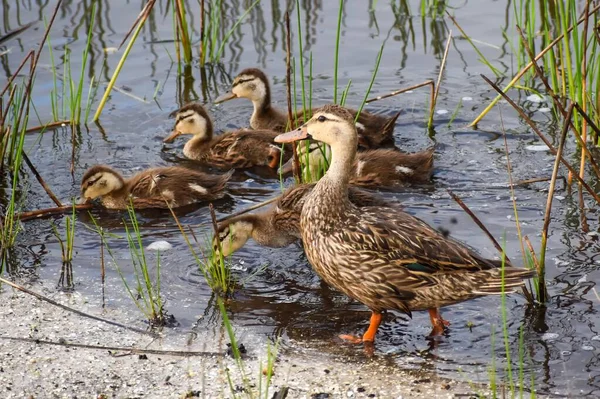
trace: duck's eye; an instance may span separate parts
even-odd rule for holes
[[[88,187],[92,186],[94,183],[94,181],[88,181],[87,184]]]
[[[321,115],[316,119],[320,122],[322,122],[326,121],[326,117],[324,115]]]

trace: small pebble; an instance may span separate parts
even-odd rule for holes
[[[156,251],[166,251],[172,249],[173,247],[169,242],[162,240],[160,241],[156,241],[147,246],[147,250]]]
[[[444,109],[439,109],[441,110],[437,110],[436,113],[440,115],[443,115],[449,113],[449,111]]]
[[[465,102],[471,101],[474,99],[471,97],[465,96],[467,97],[462,97],[462,101]]]
[[[596,349],[593,346],[589,345],[583,345],[581,348],[582,350],[587,351],[593,351]]]

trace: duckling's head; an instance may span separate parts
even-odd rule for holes
[[[193,102],[185,105],[173,113],[176,119],[175,126],[172,133],[162,141],[169,143],[182,134],[190,134],[203,139],[211,139],[213,131],[212,122],[208,114],[202,105],[198,103]]]
[[[236,98],[245,98],[250,99],[253,103],[264,104],[270,104],[270,90],[268,80],[266,76],[261,70],[254,68],[248,68],[239,73],[233,80],[231,91],[220,96],[215,100],[215,103],[221,103]]]
[[[275,137],[275,141],[281,143],[286,143],[304,139],[313,139],[330,145],[334,151],[336,147],[342,146],[350,148],[356,148],[358,140],[353,115],[346,109],[338,105],[327,105],[314,112],[312,118],[295,130]]]
[[[254,228],[254,224],[251,218],[235,218],[223,223],[219,224],[217,228],[217,233],[213,239],[213,248],[214,252],[218,257],[219,253],[219,247],[216,242],[219,242],[223,257],[227,257],[243,247],[252,236]]]
[[[82,199],[89,200],[94,199],[109,194],[122,188],[125,184],[122,176],[118,172],[107,166],[103,165],[96,165],[87,170],[82,179],[81,186],[81,195]]]

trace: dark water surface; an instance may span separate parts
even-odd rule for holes
[[[94,123],[82,129],[76,155],[74,180],[70,176],[71,134],[66,128],[27,137],[26,149],[55,194],[65,201],[78,194],[79,180],[87,167],[102,162],[129,174],[149,166],[183,163],[180,140],[175,146],[163,147],[162,140],[173,125],[167,115],[187,100],[205,101],[218,129],[247,126],[252,105],[242,99],[214,107],[210,101],[227,89],[231,78],[243,68],[254,66],[264,69],[273,81],[273,100],[282,108],[285,104],[284,1],[261,1],[226,45],[222,64],[206,67],[204,80],[197,62],[179,75],[175,64],[171,13],[160,0],[124,66],[116,86],[146,102],[114,91],[101,118],[102,132]],[[554,159],[548,151],[532,151],[526,147],[541,144],[506,103],[494,109],[477,130],[463,129],[494,96],[478,74],[492,75],[467,42],[454,33],[435,118],[437,149],[433,185],[385,195],[401,199],[411,212],[435,226],[451,229],[452,236],[468,243],[487,256],[497,256],[492,244],[445,192],[451,187],[501,241],[505,236],[508,256],[517,264],[522,263],[510,193],[504,184],[508,181],[501,123],[503,119],[515,180],[550,176]],[[597,216],[595,208],[581,215],[577,190],[570,194],[560,182],[555,200],[547,256],[550,299],[545,315],[530,310],[521,295],[508,296],[507,307],[513,370],[517,367],[519,330],[523,328],[525,381],[534,376],[537,392],[564,395],[600,395],[600,320],[594,287],[599,275]],[[358,364],[365,359],[361,348],[335,344],[339,333],[362,333],[368,322],[367,309],[320,284],[298,244],[282,249],[267,249],[250,243],[232,259],[238,277],[242,279],[259,270],[258,275],[237,293],[229,308],[234,325],[264,338],[282,335],[284,349],[336,354]],[[437,77],[450,20],[421,18],[417,1],[409,1],[409,11],[393,1],[377,1],[373,13],[368,2],[350,1],[344,11],[340,57],[340,90],[353,79],[347,104],[358,107],[367,89],[379,47],[387,39],[372,95],[381,94]],[[487,297],[450,307],[442,312],[452,324],[449,332],[433,350],[425,337],[431,328],[426,312],[416,313],[412,320],[389,314],[378,335],[376,357],[399,367],[431,371],[449,377],[486,382],[494,350],[499,374],[504,372],[506,362],[501,328],[500,297]],[[168,213],[143,212],[140,220],[147,235],[144,244],[167,239],[175,248],[162,256],[162,286],[168,309],[181,324],[173,333],[191,330],[213,335],[219,323],[209,291],[179,232],[161,226],[174,224]],[[327,103],[333,100],[333,60],[337,14],[337,1],[301,1],[304,60],[313,54],[313,105]],[[510,77],[514,70],[510,46],[502,37],[503,28],[514,38],[512,8],[507,1],[481,0],[449,3],[465,31],[479,41],[482,52]],[[98,101],[122,53],[106,53],[104,49],[117,47],[141,9],[140,1],[105,1],[99,2],[84,97],[92,74],[101,82]],[[61,265],[60,250],[48,220],[26,222],[13,263],[49,282],[58,281]],[[369,111],[390,115],[403,108],[396,130],[396,144],[408,152],[424,149],[432,144],[425,127],[428,92],[420,90],[370,104]],[[71,49],[73,75],[77,78],[89,20],[90,1],[64,1],[50,35],[58,69],[62,75],[65,45]],[[87,227],[91,219],[82,212],[77,223],[74,266],[75,289],[100,301],[99,237]],[[261,173],[237,172],[232,187],[237,193],[215,205],[220,217],[274,196],[280,188],[277,179]],[[522,231],[539,248],[548,183],[538,183],[515,188]],[[14,72],[23,56],[40,41],[45,25],[40,23],[0,45],[1,61],[0,86]],[[0,35],[51,14],[55,2],[2,1]],[[41,55],[33,101],[42,122],[50,121],[51,62],[47,50]],[[543,112],[550,104],[527,101],[527,93],[512,92],[554,142],[558,128],[551,112]],[[107,307],[133,307],[111,263],[107,285]],[[25,210],[53,206],[34,179],[30,179]],[[122,235],[122,212],[93,211],[101,226]],[[111,246],[128,278],[133,279],[126,241],[113,240]],[[223,12],[227,29],[248,4],[244,2],[228,0]],[[198,224],[209,221],[206,206],[181,216],[181,222]],[[198,237],[210,236],[209,227],[198,231]],[[582,233],[582,220],[589,225],[590,233]],[[457,116],[449,127],[450,117],[459,105]],[[63,232],[65,220],[54,220]],[[197,30],[200,25],[196,14],[192,27]],[[198,10],[197,2],[189,1],[191,9]],[[34,114],[29,123],[39,124]],[[156,102],[152,97],[159,84]],[[298,32],[294,16],[292,26]]]

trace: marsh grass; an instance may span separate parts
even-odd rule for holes
[[[156,272],[154,278],[151,274],[151,269],[145,251],[142,240],[142,236],[136,214],[132,204],[127,208],[128,220],[124,219],[125,234],[124,238],[127,240],[134,276],[134,283],[130,284],[122,269],[118,263],[116,257],[107,240],[107,233],[98,224],[94,217],[90,214],[95,230],[100,237],[102,247],[106,249],[125,288],[128,294],[139,310],[144,314],[146,318],[152,326],[162,326],[166,324],[167,320],[167,316],[161,292],[160,270],[161,272],[160,252],[157,252],[156,259]],[[122,239],[122,237],[112,235],[113,238]]]
[[[55,223],[51,223],[51,227],[54,235],[58,240],[61,251],[61,255],[63,264],[71,263],[73,259],[75,230],[76,218],[75,206],[73,206],[73,210],[71,215],[65,217],[65,227],[64,240],[61,235]]]
[[[241,379],[241,383],[237,384],[234,380],[231,372],[225,367],[225,371],[231,395],[234,398],[269,399],[269,392],[279,345],[279,340],[273,345],[268,342],[266,363],[260,362],[259,366],[258,375],[254,382],[247,370],[242,354],[239,349],[239,344],[225,306],[223,299],[218,298],[217,302],[223,320],[223,324],[230,342],[231,353],[237,367],[238,373]],[[239,393],[241,387],[242,394]]]

